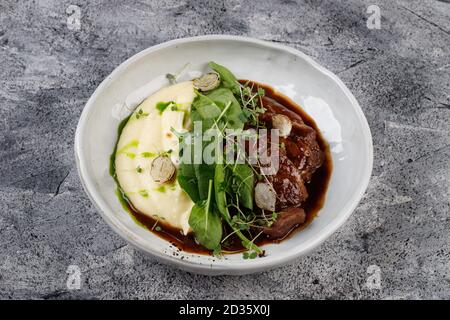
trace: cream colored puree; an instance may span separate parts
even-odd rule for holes
[[[195,97],[195,93],[192,81],[187,81],[161,89],[146,99],[137,107],[124,127],[118,142],[115,163],[117,178],[123,191],[135,209],[144,214],[179,229],[186,235],[190,230],[188,219],[193,203],[187,194],[182,190],[177,181],[162,183],[155,182],[150,175],[150,169],[153,159],[163,153],[168,152],[173,162],[177,167],[179,162],[178,153],[178,137],[171,131],[171,127],[178,132],[187,131],[185,115],[190,111],[191,105]],[[161,112],[161,108],[156,107],[160,103],[175,102],[174,109],[171,105]]]

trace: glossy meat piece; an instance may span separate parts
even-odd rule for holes
[[[301,172],[302,177],[305,182],[310,182],[312,175],[322,164],[324,160],[324,155],[317,142],[317,138],[315,130],[304,123],[300,116],[289,110],[275,101],[270,101],[268,106],[264,105],[267,109],[266,113],[260,115],[259,119],[270,129],[272,128],[272,119],[275,114],[271,111],[283,113],[288,116],[292,113],[295,115],[291,117],[292,122],[292,129],[290,135],[287,137],[281,137],[280,140],[284,145],[286,149],[287,156]]]
[[[264,96],[262,98],[262,102],[263,106],[266,110],[266,113],[262,114],[261,116],[267,115],[269,116],[275,114],[282,114],[288,116],[291,120],[300,124],[304,124],[303,120],[300,115],[299,115],[293,111],[290,110],[275,100],[271,98]]]
[[[306,213],[301,207],[308,197],[308,192],[305,184],[311,180],[313,173],[324,163],[324,154],[317,141],[317,133],[313,128],[305,124],[300,115],[292,111],[276,101],[267,97],[262,97],[262,103],[267,112],[260,115],[259,120],[269,129],[273,128],[273,119],[276,114],[287,115],[292,122],[292,128],[288,136],[284,137],[280,137],[281,148],[279,150],[279,171],[274,175],[268,175],[267,178],[272,185],[277,195],[276,207],[276,211],[279,212],[278,218],[270,228],[265,228],[264,232],[269,238],[278,239],[285,237],[289,232],[297,226],[304,223],[306,219]]]
[[[274,239],[278,239],[283,238],[293,229],[297,226],[304,223],[306,219],[306,214],[303,208],[296,207],[290,207],[280,212],[277,219],[271,227],[266,227],[263,231],[269,238]]]
[[[274,146],[278,149],[278,154],[272,154],[276,149],[273,150],[270,146],[271,139],[269,133],[267,139],[263,139],[263,135],[259,137],[258,148],[261,156],[260,171],[265,178],[260,182],[267,182],[271,185],[276,194],[276,202],[275,207],[277,211],[291,206],[298,206],[307,199],[308,193],[301,176],[301,172],[289,158],[286,153],[285,148],[281,148],[277,145]],[[278,163],[278,170],[275,172],[266,169],[271,165],[271,169],[276,169],[275,164]],[[266,161],[264,155],[266,155],[270,161]],[[263,141],[267,141],[267,145],[263,145]]]
[[[302,125],[294,124],[293,128],[293,132],[284,142],[287,155],[300,171],[303,179],[306,183],[310,181],[313,173],[323,164],[324,159],[324,155],[317,142],[316,137],[316,133],[313,128],[306,125]]]
[[[284,152],[280,152],[279,157],[280,161],[279,164],[279,168],[276,174],[272,175],[267,175],[266,177],[273,187],[277,195],[276,210],[283,209],[292,206],[298,206],[307,199],[308,193],[301,176],[300,172]]]

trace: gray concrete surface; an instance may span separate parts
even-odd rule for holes
[[[357,299],[450,298],[450,6],[449,1],[389,1],[385,0],[315,1],[198,1],[164,0],[132,2],[126,1],[10,1],[0,0],[0,298],[143,298],[147,299],[178,298],[198,299],[229,298],[344,298]],[[301,50],[340,76],[361,104],[373,133],[375,156],[373,175],[366,195],[348,222],[313,254],[285,267],[255,275],[238,277],[209,277],[190,274],[156,263],[121,240],[101,219],[83,191],[74,165],[73,142],[76,125],[84,104],[102,79],[124,60],[140,50],[170,39],[211,33],[244,35],[286,44]],[[377,4],[381,11],[381,29],[367,29],[367,6]],[[80,31],[70,30],[66,10],[72,3],[81,9]],[[81,288],[73,290],[67,287],[69,265],[77,265],[81,273]],[[366,285],[379,275],[380,286]]]

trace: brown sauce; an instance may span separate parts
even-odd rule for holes
[[[262,236],[255,240],[255,244],[260,245],[271,243],[277,243],[291,236],[311,223],[324,204],[327,190],[332,170],[332,163],[331,156],[328,144],[322,136],[314,120],[298,105],[290,99],[269,86],[252,81],[240,80],[241,83],[252,83],[259,87],[264,89],[266,96],[275,100],[287,108],[301,116],[305,124],[313,128],[317,133],[317,141],[321,149],[324,153],[325,158],[322,166],[315,171],[312,177],[311,182],[306,185],[309,196],[302,206],[306,213],[306,222],[292,229],[283,239],[272,240]],[[158,221],[139,212],[133,208],[131,204],[128,202],[125,204],[135,219],[153,233],[169,242],[180,250],[193,253],[210,255],[212,253],[195,242],[194,234],[182,235],[180,230]],[[235,236],[230,236],[222,246],[223,253],[233,253],[245,251],[239,239]],[[229,227],[224,222],[224,235],[229,234],[231,232]]]

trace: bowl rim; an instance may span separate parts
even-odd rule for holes
[[[337,230],[349,217],[358,205],[366,190],[371,176],[373,164],[373,144],[370,128],[361,108],[354,96],[341,80],[333,73],[316,62],[310,57],[298,50],[278,43],[274,43],[248,37],[231,35],[205,35],[171,40],[145,49],[133,55],[114,69],[100,84],[88,100],[81,113],[75,134],[74,149],[77,169],[83,188],[98,212],[110,227],[127,242],[142,251],[150,254],[165,263],[177,266],[182,269],[193,272],[208,274],[245,274],[257,272],[273,268],[291,262],[299,257],[307,254],[316,248]],[[108,86],[115,77],[127,69],[132,63],[150,53],[184,43],[217,40],[236,42],[243,42],[271,48],[281,50],[299,57],[336,83],[349,100],[363,129],[363,136],[365,143],[366,164],[362,178],[354,193],[337,216],[323,228],[317,237],[307,242],[299,251],[297,246],[279,253],[276,259],[261,259],[247,260],[243,263],[232,265],[225,259],[216,263],[208,264],[198,263],[193,260],[180,259],[168,254],[147,248],[114,215],[108,213],[108,206],[96,190],[96,184],[92,177],[88,175],[88,171],[85,165],[83,147],[81,143],[84,129],[90,112],[94,107],[94,103],[104,88]]]

